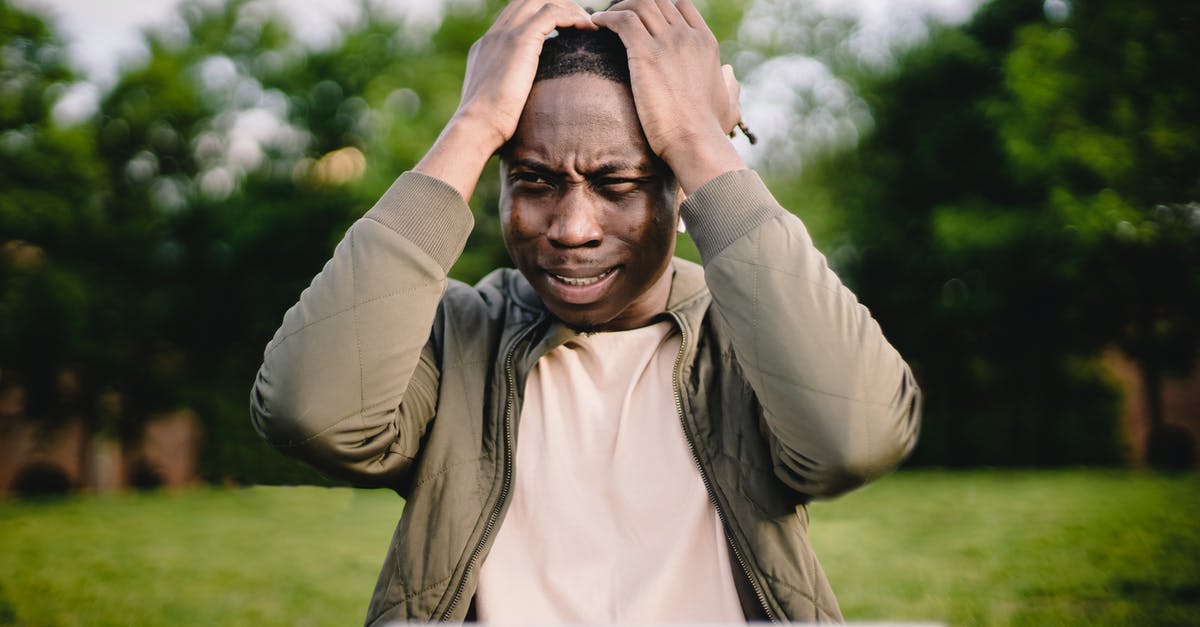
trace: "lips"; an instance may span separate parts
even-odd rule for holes
[[[544,269],[548,292],[542,295],[569,305],[586,305],[595,303],[603,299],[611,287],[622,266],[618,265],[598,272],[594,269],[586,269],[576,270],[560,269],[556,272]]]
[[[614,267],[592,276],[573,277],[561,275],[552,272],[548,273],[554,278],[568,285],[575,286],[586,286],[594,284],[602,280],[614,271]]]

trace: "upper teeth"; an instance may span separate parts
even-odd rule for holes
[[[569,285],[580,286],[584,286],[596,283],[608,275],[611,271],[611,269],[592,277],[573,278],[575,277],[567,277],[555,274],[552,276]]]

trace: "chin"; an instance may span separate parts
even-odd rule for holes
[[[558,302],[552,304],[547,299],[542,300],[551,315],[573,330],[582,333],[591,333],[608,330],[612,327],[614,322],[620,318],[624,308],[614,309],[606,303],[595,303],[585,306],[575,306]]]
[[[561,322],[573,330],[579,333],[595,333],[605,330],[605,326],[612,320],[602,320],[599,316],[575,315],[562,315],[552,312]]]
[[[581,335],[590,335],[607,331],[608,329],[602,326],[596,325],[574,325],[568,324],[569,329],[570,328],[575,332]]]

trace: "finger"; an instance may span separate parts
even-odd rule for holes
[[[731,65],[723,65],[721,69],[727,93],[729,106],[726,116],[722,121],[723,129],[728,133],[732,133],[738,122],[741,119],[739,101],[740,97],[740,84],[737,80]]]
[[[511,10],[506,17],[502,14],[506,25],[526,24],[535,16],[540,14],[543,20],[553,13],[560,15],[565,14],[575,16],[572,22],[559,24],[558,27],[565,27],[584,28],[593,30],[597,28],[591,23],[590,16],[583,8],[571,0],[517,0],[510,4],[506,11]],[[498,18],[497,23],[501,23]]]
[[[702,16],[690,0],[679,0],[675,4],[676,9],[689,26],[698,30],[709,30],[707,25]]]
[[[732,65],[726,64],[721,67],[723,77],[727,90],[730,94],[735,103],[740,95],[740,83],[737,81]]]
[[[493,24],[493,27],[504,25],[510,22],[513,14],[519,11],[525,3],[521,0],[516,0],[509,3],[501,10]]]
[[[685,23],[685,21],[672,0],[655,0],[660,12],[668,23],[673,24]]]
[[[608,11],[631,11],[637,15],[651,36],[658,36],[670,26],[655,0],[624,0],[609,8]]]
[[[572,2],[567,2],[568,6],[558,3],[546,2],[526,20],[524,27],[536,31],[539,36],[543,38],[558,28],[572,28],[594,30],[598,28],[592,21],[591,17],[580,7]]]
[[[518,24],[523,22],[531,16],[539,9],[548,2],[553,2],[556,0],[513,0],[502,10],[500,15],[496,21],[496,25],[511,28],[513,24]]]
[[[631,58],[634,56],[634,51],[649,47],[653,43],[653,39],[640,18],[634,12],[625,10],[615,11],[611,10],[591,15],[592,22],[598,26],[610,29],[617,34],[626,48]]]

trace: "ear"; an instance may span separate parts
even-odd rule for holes
[[[686,198],[686,196],[681,186],[677,186],[675,205],[675,209],[676,229],[678,233],[682,233],[686,232],[686,226],[683,221],[681,216],[680,209],[682,204]]]

